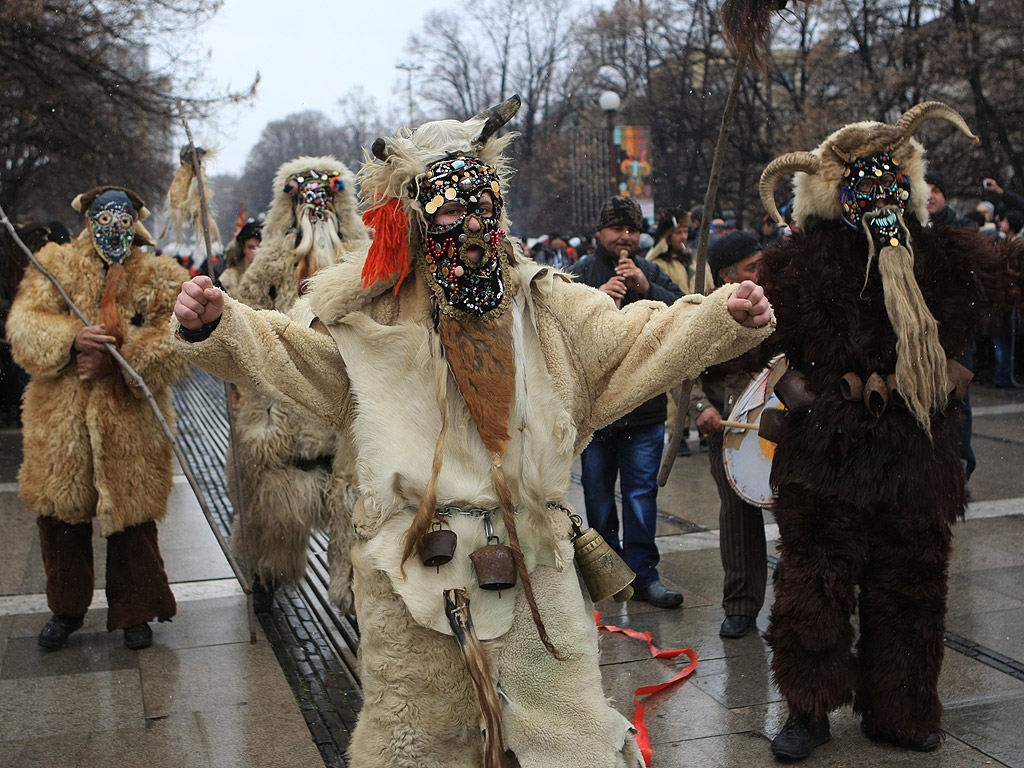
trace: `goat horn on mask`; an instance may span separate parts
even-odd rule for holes
[[[821,164],[819,158],[807,151],[790,152],[781,156],[772,161],[763,171],[759,185],[760,197],[765,208],[777,224],[784,225],[785,221],[778,209],[774,197],[774,190],[780,178],[793,173],[800,172],[815,174],[820,170]]]
[[[934,119],[942,119],[952,124],[964,134],[972,144],[978,144],[980,139],[972,133],[963,117],[954,109],[943,103],[936,101],[930,101],[913,106],[899,119],[895,126],[901,135],[901,139],[889,150],[891,151],[909,139],[924,122]]]
[[[484,125],[474,144],[478,147],[482,147],[492,136],[512,119],[518,111],[521,105],[521,98],[515,94],[497,105],[481,113],[477,117],[486,119]]]

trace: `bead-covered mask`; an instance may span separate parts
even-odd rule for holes
[[[311,221],[315,223],[326,220],[328,210],[333,207],[333,196],[345,190],[346,183],[339,171],[324,171],[311,169],[290,176],[284,186],[283,192],[293,198],[307,214]]]
[[[138,214],[127,195],[119,190],[107,190],[97,197],[90,206],[87,213],[90,231],[96,247],[102,259],[109,264],[121,264],[130,252],[135,235],[135,224]]]
[[[419,189],[418,198],[428,218],[423,265],[428,280],[444,312],[456,317],[488,317],[500,314],[508,304],[508,296],[505,276],[508,264],[501,245],[506,233],[499,226],[503,204],[498,177],[494,169],[471,156],[444,159],[430,166]],[[448,203],[458,204],[460,216],[448,224],[436,224],[436,214]]]
[[[895,207],[903,216],[910,193],[910,178],[900,167],[898,162],[892,159],[887,152],[858,159],[846,166],[838,193],[845,220],[856,228],[859,224],[862,216],[887,207]]]

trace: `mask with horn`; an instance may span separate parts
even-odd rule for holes
[[[896,381],[898,389],[921,427],[930,434],[930,414],[944,406],[947,398],[945,354],[939,342],[937,324],[928,309],[914,275],[913,247],[905,216],[913,216],[923,225],[927,224],[928,187],[924,179],[924,148],[912,136],[924,121],[941,118],[955,126],[974,143],[979,142],[957,111],[939,102],[926,102],[911,108],[894,124],[860,121],[837,130],[812,152],[793,152],[773,160],[761,175],[760,192],[763,205],[777,223],[784,223],[774,200],[774,189],[783,176],[796,172],[794,218],[800,230],[813,229],[821,221],[842,220],[853,230],[862,230],[866,236],[865,287],[872,276],[872,264],[877,260],[888,316],[897,337]]]
[[[516,134],[496,135],[515,115],[522,101],[516,95],[466,121],[444,120],[425,123],[414,131],[404,130],[394,137],[376,139],[372,146],[372,154],[358,175],[360,190],[370,204],[363,221],[376,232],[362,273],[365,286],[382,279],[396,281],[395,292],[407,275],[413,259],[424,265],[429,255],[441,250],[442,267],[449,270],[448,277],[436,269],[428,278],[434,283],[433,275],[446,279],[461,266],[466,281],[481,283],[479,296],[468,302],[453,301],[454,292],[446,285],[434,287],[442,310],[450,306],[458,313],[478,317],[502,305],[498,285],[502,278],[492,279],[493,270],[503,267],[491,258],[496,250],[509,251],[501,245],[510,226],[503,204],[503,195],[512,170],[503,152]],[[434,215],[445,201],[457,198],[463,201],[467,212],[459,232],[442,232],[431,224]],[[491,196],[492,210],[477,214],[480,230],[469,231],[465,228],[484,192]],[[486,253],[482,261],[467,257],[468,242],[476,238]],[[454,256],[444,244],[453,233]],[[476,299],[485,295],[480,303],[482,311],[476,309]]]

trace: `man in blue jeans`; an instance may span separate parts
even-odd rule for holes
[[[666,588],[660,581],[657,568],[659,554],[655,539],[657,515],[657,476],[664,443],[667,400],[664,393],[644,403],[612,424],[597,431],[581,456],[583,489],[588,522],[625,561],[636,574],[634,598],[662,608],[678,607],[683,601],[683,595]],[[639,237],[645,225],[640,207],[631,197],[613,196],[602,206],[597,231],[597,251],[576,263],[570,270],[579,281],[607,293],[620,308],[644,299],[671,304],[683,294],[662,269],[638,255]],[[622,499],[622,542],[615,499],[615,483],[618,474]]]

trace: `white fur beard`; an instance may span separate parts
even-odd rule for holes
[[[308,206],[301,206],[297,213],[297,220],[301,236],[299,244],[292,251],[296,262],[306,259],[310,267],[310,275],[321,268],[329,266],[337,262],[341,254],[341,240],[338,233],[338,220],[334,211],[329,209],[325,211],[323,220],[314,223],[310,218]]]

